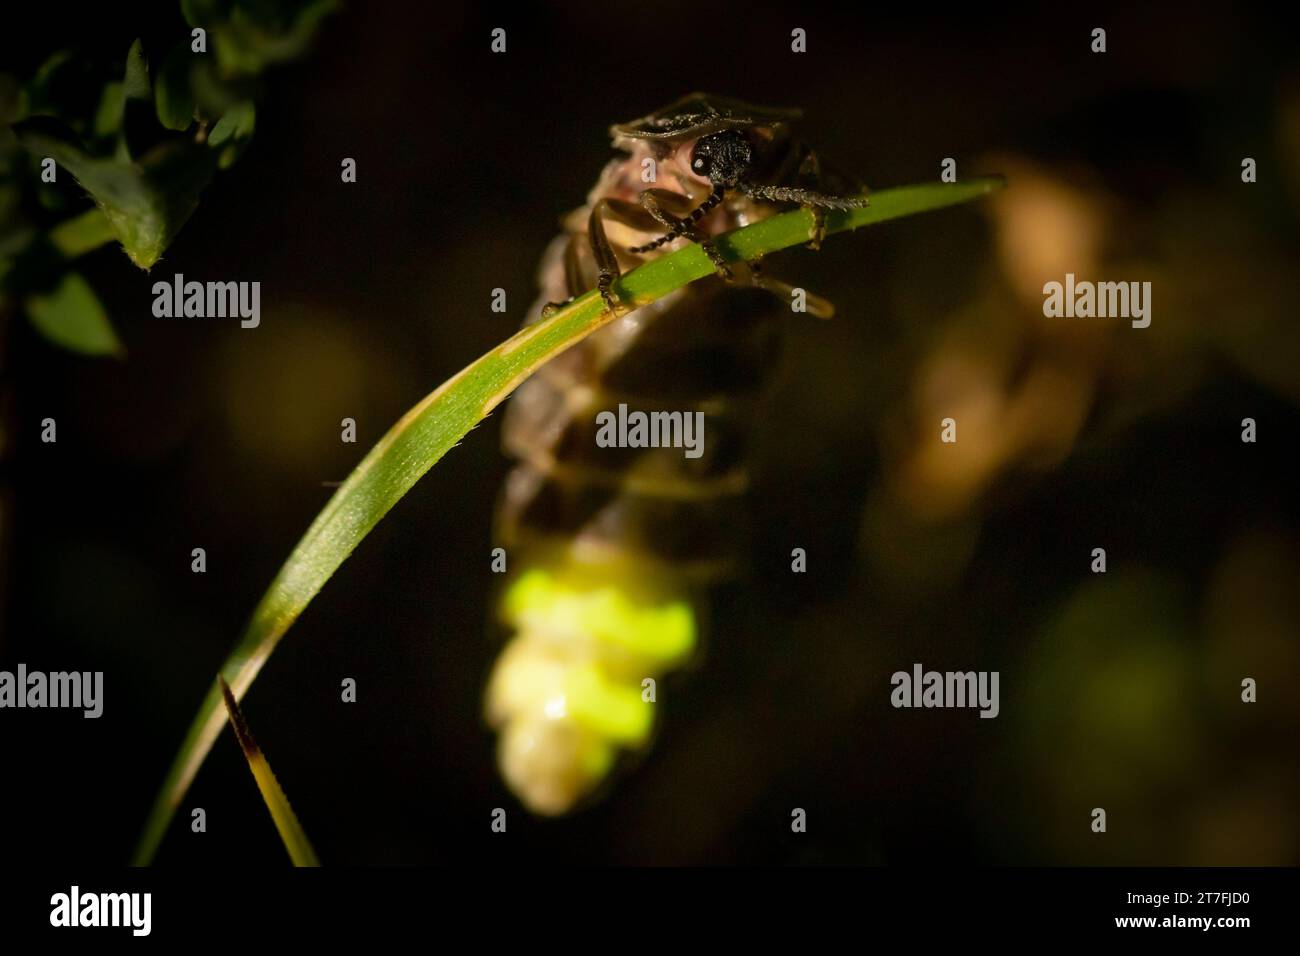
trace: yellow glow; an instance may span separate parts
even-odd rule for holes
[[[695,646],[696,633],[693,609],[688,602],[679,600],[653,604],[635,602],[614,585],[584,588],[568,584],[544,569],[531,569],[520,576],[508,589],[504,604],[508,619],[517,626],[535,633],[582,635],[624,650],[646,660],[654,666],[664,666],[687,656]]]
[[[548,815],[565,813],[597,788],[613,767],[620,750],[647,746],[654,726],[655,704],[642,699],[642,681],[655,678],[688,658],[696,645],[696,616],[692,603],[669,590],[674,582],[646,576],[641,568],[602,565],[598,568],[564,562],[558,566],[528,569],[507,586],[502,614],[516,632],[499,659],[490,679],[487,696],[487,718],[502,734],[497,760],[510,787],[533,812]]]
[[[566,695],[569,714],[580,724],[614,742],[630,746],[643,742],[648,738],[653,722],[653,705],[643,701],[638,686],[610,682],[594,664],[574,668],[566,677]]]

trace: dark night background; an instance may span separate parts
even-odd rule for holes
[[[123,361],[76,358],[13,323],[3,357],[14,432],[3,474],[9,490],[0,668],[104,670],[105,716],[25,711],[0,713],[6,855],[112,864],[126,861],[156,789],[210,681],[267,584],[338,482],[406,408],[515,329],[534,294],[534,268],[562,213],[580,204],[609,154],[606,130],[698,88],[806,110],[803,137],[875,188],[937,178],[942,158],[956,157],[959,176],[1006,172],[1011,187],[996,200],[894,222],[773,257],[769,269],[838,303],[832,323],[792,315],[786,361],[756,451],[754,573],[718,595],[705,656],[666,682],[655,746],[593,809],[560,821],[531,820],[500,784],[480,697],[494,655],[491,514],[505,469],[494,415],[432,470],[359,547],[289,633],[244,701],[250,723],[325,863],[720,862],[1296,864],[1300,839],[1297,437],[1297,212],[1300,208],[1300,63],[1293,34],[1260,13],[1169,5],[1031,14],[839,11],[714,3],[594,4],[549,4],[484,18],[440,5],[356,3],[327,20],[310,56],[269,75],[250,152],[217,180],[151,277],[107,247],[84,262],[129,352]],[[208,833],[192,834],[183,808],[159,854],[160,864],[284,864],[284,851],[231,735],[223,734],[184,804],[207,809]],[[24,77],[62,45],[121,57],[133,38],[174,38],[185,28],[174,6],[103,5],[75,17],[51,4],[0,39],[0,71]],[[918,661],[938,670],[1001,670],[1001,717],[890,708],[888,674]],[[1042,318],[1040,283],[1063,275],[1153,282],[1153,324]],[[153,280],[185,277],[262,281],[262,327],[151,316]],[[938,460],[938,420],[958,418],[957,455]],[[507,28],[509,53],[489,53],[489,29]],[[1260,680],[1258,704],[1238,701],[1243,676]],[[1088,52],[1092,27],[1107,28],[1109,53]],[[59,442],[42,446],[37,422],[55,417]],[[1260,182],[1240,182],[1241,157],[1259,160]],[[1092,548],[1108,550],[1108,574],[1088,573]],[[808,834],[790,833],[790,808],[808,810]],[[488,829],[496,806],[511,814],[505,838]],[[808,574],[789,573],[794,546],[809,551]],[[339,703],[341,678],[358,680],[358,703]],[[341,158],[357,159],[358,183],[339,183]],[[809,53],[790,53],[791,28],[807,29]],[[358,444],[339,442],[341,418],[358,421]],[[207,549],[208,573],[190,573],[191,548]],[[1087,828],[1095,806],[1110,816],[1104,837]],[[492,288],[507,290],[509,313],[489,311]],[[1239,441],[1245,416],[1258,421],[1258,443]]]

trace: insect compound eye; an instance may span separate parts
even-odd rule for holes
[[[707,136],[697,141],[692,151],[690,161],[690,169],[693,174],[705,179],[709,179],[713,164],[712,150]]]
[[[740,181],[749,170],[753,160],[752,147],[744,134],[737,130],[726,130],[699,139],[692,150],[690,168],[692,174],[708,180],[716,185],[731,186]]]

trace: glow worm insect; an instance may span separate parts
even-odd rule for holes
[[[643,118],[611,128],[614,147],[624,154],[608,163],[584,206],[570,214],[540,264],[541,298],[528,319],[533,322],[553,303],[597,287],[611,310],[620,307],[610,285],[621,272],[685,242],[700,242],[717,274],[616,319],[542,368],[510,401],[503,426],[504,451],[519,461],[506,482],[497,517],[496,538],[511,556],[512,576],[503,593],[501,616],[513,635],[496,663],[487,689],[487,719],[499,731],[498,758],[503,778],[530,810],[546,815],[563,814],[598,790],[622,752],[645,748],[652,733],[654,707],[647,702],[649,683],[691,658],[708,586],[734,571],[744,530],[745,446],[756,404],[776,362],[783,313],[790,309],[792,288],[763,274],[758,262],[728,267],[711,238],[798,204],[811,209],[816,223],[810,247],[821,244],[824,210],[866,206],[860,185],[824,171],[817,155],[790,134],[799,111],[758,107],[715,95],[693,94]],[[710,437],[694,458],[673,447],[603,447],[597,443],[597,414],[623,406],[647,416],[702,413]],[[809,294],[806,311],[828,317],[830,305]]]

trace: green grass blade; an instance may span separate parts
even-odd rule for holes
[[[293,864],[300,867],[319,867],[320,862],[281,786],[270,767],[269,763],[252,736],[245,718],[226,681],[218,675],[217,682],[233,729],[259,789]]]
[[[588,292],[547,318],[525,328],[448,380],[404,415],[363,459],[319,514],[290,555],[255,610],[247,630],[220,670],[240,700],[285,632],[364,537],[423,474],[541,365],[610,321],[597,294]],[[134,858],[136,866],[150,863],[175,811],[222,727],[221,694],[215,686],[205,699],[152,808]],[[980,178],[952,184],[930,183],[872,192],[870,207],[827,212],[827,234],[966,202],[991,193],[1005,184],[1001,178]],[[621,302],[640,307],[715,271],[700,246],[693,244],[629,272],[613,285]],[[807,242],[813,222],[811,214],[802,209],[784,213],[716,238],[717,247],[729,261],[747,260]]]

